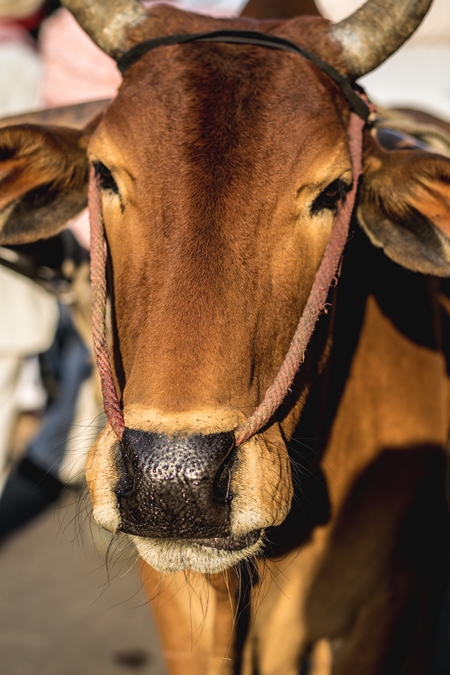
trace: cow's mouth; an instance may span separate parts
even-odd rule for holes
[[[262,534],[262,530],[255,530],[241,537],[230,536],[226,537],[217,537],[206,539],[197,539],[185,540],[187,545],[192,544],[224,551],[238,551],[246,549],[255,545],[260,539]]]
[[[238,564],[243,560],[252,558],[259,554],[263,547],[263,530],[255,530],[240,537],[233,536],[191,540],[175,539],[160,539],[148,538],[130,535],[142,559],[161,573],[172,573],[187,569],[202,573],[217,573]]]

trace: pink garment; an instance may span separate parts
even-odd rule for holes
[[[40,36],[40,44],[44,67],[44,86],[43,95],[46,106],[55,107],[74,104],[91,100],[99,100],[114,97],[121,82],[120,74],[113,60],[99,49],[79,26],[68,10],[62,9],[54,13],[43,24]]]
[[[88,211],[86,208],[80,214],[73,219],[69,221],[68,226],[76,238],[79,243],[85,248],[89,251],[90,245],[90,225]]]
[[[40,36],[40,44],[44,65],[44,88],[43,93],[45,104],[50,107],[62,106],[92,100],[114,97],[121,82],[120,74],[113,60],[102,52],[90,39],[67,10],[61,9],[56,12],[43,23]],[[232,16],[245,4],[245,0],[170,0],[165,4],[171,4],[177,7],[219,16]],[[155,3],[150,1],[142,3],[148,6]]]

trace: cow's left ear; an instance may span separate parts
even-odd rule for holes
[[[384,151],[371,136],[367,143],[364,159],[364,173],[358,209],[358,220],[374,245],[383,249],[387,256],[404,267],[421,273],[442,276],[450,276],[450,160],[442,156],[420,150],[404,150]]]
[[[87,201],[88,174],[89,170],[86,149],[92,129],[88,132],[65,128],[40,126],[24,124],[0,129],[0,245],[9,244],[20,244],[47,238],[61,231],[69,220],[86,207]]]

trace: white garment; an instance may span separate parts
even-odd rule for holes
[[[199,13],[211,16],[220,17],[229,17],[239,15],[247,3],[247,0],[170,0],[165,4],[171,4],[185,10]],[[143,4],[153,4],[150,1]]]
[[[6,117],[38,109],[42,104],[42,67],[40,58],[33,48],[21,42],[0,42],[0,117]]]
[[[25,358],[48,349],[54,338],[58,317],[58,310],[55,296],[28,279],[0,265],[0,435],[0,493],[7,474],[12,435],[21,405],[21,394],[20,390],[21,374]]]
[[[27,278],[0,265],[0,356],[13,356],[24,357],[45,351],[50,347],[55,334],[58,317],[57,303],[55,296]]]
[[[409,40],[392,56],[376,70],[360,79],[360,82],[374,102],[385,107],[407,107],[416,108],[450,121],[450,0],[435,0],[421,25]],[[316,0],[319,11],[325,16],[335,22],[348,16],[365,2],[361,0]]]
[[[16,402],[16,396],[18,383],[23,362],[21,358],[16,357],[0,356],[0,495],[3,489],[3,486],[9,472],[8,464],[12,438],[17,420],[17,414],[18,410]]]

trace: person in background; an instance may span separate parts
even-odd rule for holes
[[[74,324],[73,311],[73,283],[79,269],[88,267],[88,244],[79,242],[71,231],[67,230],[52,239],[20,247],[0,247],[0,541],[4,539],[58,499],[64,485],[80,483],[86,451],[91,442],[79,440],[82,431],[98,414],[98,406],[93,393],[91,355]],[[46,105],[43,95],[44,71],[42,55],[35,39],[41,21],[59,3],[28,0],[0,0],[0,115],[5,116],[29,111]],[[17,421],[22,410],[41,412],[42,418],[39,430],[26,447],[24,455],[15,467],[10,458]]]
[[[35,436],[31,438],[20,461],[10,471],[6,463],[4,486],[0,499],[0,542],[27,523],[59,498],[65,485],[80,484],[83,475],[82,470],[89,441],[83,443],[83,427],[89,427],[97,413],[91,377],[93,367],[90,352],[74,324],[72,278],[82,266],[88,264],[88,252],[78,242],[69,229],[50,239],[21,246],[0,248],[0,280],[11,274],[14,280],[11,294],[6,294],[3,286],[0,295],[1,326],[0,331],[0,376],[9,375],[6,365],[20,373],[30,362],[25,356],[39,352],[39,358],[35,358],[45,390],[40,426]],[[31,408],[24,399],[23,378],[18,377],[14,390],[12,377],[1,393],[0,414],[10,426],[1,427],[4,438],[3,449],[8,450],[11,444],[12,428],[22,407],[27,411]],[[23,293],[19,297],[17,289],[23,286]]]
[[[37,109],[43,106],[42,89],[43,76],[42,69],[42,62],[34,35],[50,8],[51,3],[40,0],[0,0],[0,118]]]

